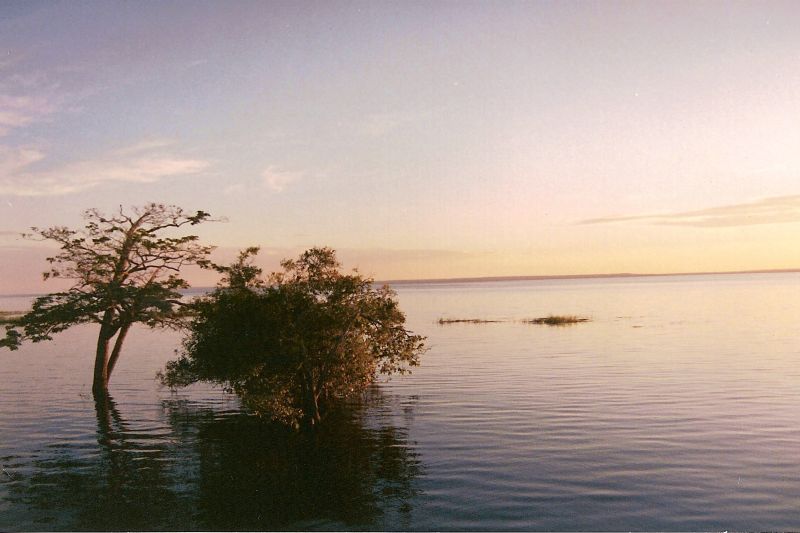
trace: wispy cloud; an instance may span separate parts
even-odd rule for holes
[[[153,183],[163,179],[196,174],[210,166],[208,161],[180,156],[172,152],[168,143],[161,141],[149,141],[111,152],[95,159],[72,162],[62,166],[45,170],[34,170],[30,168],[35,163],[45,160],[45,154],[33,148],[16,148],[0,146],[0,194],[19,196],[42,196],[74,193],[109,183],[127,182],[132,183]]]
[[[637,222],[656,225],[668,225],[702,227],[729,227],[765,224],[800,222],[800,195],[788,195],[768,198],[752,202],[707,208],[698,210],[669,213],[617,216],[597,218],[583,220],[578,224],[601,224]]]
[[[281,192],[285,190],[288,185],[302,179],[303,174],[299,172],[294,172],[282,170],[275,166],[271,165],[262,172],[262,180],[264,185],[271,190],[275,192]]]
[[[21,173],[30,165],[44,159],[45,154],[37,149],[29,147],[12,147],[0,145],[0,183],[7,177],[17,175]]]
[[[24,127],[41,119],[55,110],[55,106],[46,96],[18,96],[0,93],[0,136],[7,136],[13,129]]]
[[[42,120],[49,115],[56,112],[66,97],[59,90],[59,84],[49,80],[46,74],[41,71],[15,71],[16,60],[10,60],[5,62],[0,62],[0,136],[6,136],[16,129],[22,128]]]
[[[309,177],[318,177],[323,174],[317,173],[310,173],[303,171],[290,171],[275,165],[268,165],[260,174],[241,182],[228,183],[222,190],[223,194],[228,195],[247,195],[269,193],[280,193],[284,191],[291,185]]]
[[[62,112],[75,111],[75,105],[89,93],[83,90],[77,92],[64,89],[60,75],[63,68],[49,71],[21,69],[18,59],[0,62],[0,139],[0,194],[12,196],[32,196],[55,195],[77,192],[108,182],[153,182],[162,178],[198,172],[207,166],[206,162],[182,157],[169,153],[168,146],[164,141],[142,143],[89,160],[76,161],[59,166],[48,165],[47,154],[39,147],[22,140],[18,134],[26,132],[33,125],[50,120],[52,115]]]

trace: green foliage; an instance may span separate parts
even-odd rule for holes
[[[296,260],[282,261],[283,272],[271,274],[266,282],[260,278],[260,270],[252,265],[252,257],[258,249],[247,249],[231,267],[214,267],[226,274],[226,279],[210,296],[199,300],[194,307],[195,315],[182,357],[169,363],[161,379],[169,386],[183,386],[196,381],[207,381],[223,385],[238,394],[248,408],[261,415],[289,425],[317,424],[329,408],[338,402],[361,394],[378,374],[405,373],[419,362],[424,339],[404,329],[405,317],[398,307],[394,292],[387,287],[375,289],[372,280],[356,274],[342,274],[333,249],[315,248],[305,252]]]
[[[55,278],[71,279],[74,284],[66,291],[49,294],[36,299],[31,310],[6,325],[6,337],[0,341],[0,346],[16,350],[24,339],[36,342],[52,339],[52,335],[77,324],[100,323],[100,336],[98,342],[98,358],[103,357],[101,368],[96,367],[96,382],[99,376],[105,385],[128,328],[134,323],[143,323],[151,327],[176,327],[185,321],[179,290],[189,286],[180,275],[181,267],[192,264],[208,264],[206,257],[212,248],[198,243],[195,235],[174,235],[181,228],[198,224],[209,219],[209,214],[202,211],[190,214],[177,207],[158,204],[149,204],[126,214],[121,207],[116,215],[107,216],[94,209],[84,212],[85,227],[79,231],[57,226],[46,229],[32,228],[33,232],[25,237],[53,241],[61,247],[59,253],[49,258],[50,268],[44,275],[44,279]],[[108,342],[119,333],[113,354],[108,354]]]

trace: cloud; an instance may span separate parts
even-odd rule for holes
[[[15,130],[43,120],[49,115],[58,111],[60,107],[68,97],[60,91],[59,83],[50,81],[48,75],[42,71],[14,71],[18,59],[0,62],[0,137],[9,135]]]
[[[15,175],[21,172],[30,165],[44,159],[45,155],[44,153],[34,148],[24,147],[18,147],[14,148],[7,146],[0,145],[0,184],[4,177]]]
[[[4,93],[0,93],[0,136],[7,136],[12,130],[26,126],[41,119],[45,116],[55,111],[55,106],[46,96],[19,95],[15,95]]]
[[[265,186],[275,192],[282,192],[290,184],[300,180],[303,176],[303,173],[285,171],[281,170],[276,167],[271,165],[262,172],[262,180]]]
[[[207,161],[189,158],[170,153],[169,144],[163,141],[149,141],[114,151],[95,159],[72,162],[62,166],[45,170],[32,170],[33,164],[45,160],[45,153],[33,148],[14,148],[0,145],[0,194],[16,196],[45,196],[75,193],[109,183],[153,183],[166,178],[178,177],[196,174],[206,169],[210,165]]]
[[[64,88],[70,84],[69,76],[65,77],[63,68],[46,70],[21,68],[20,59],[0,61],[0,166],[0,195],[17,196],[39,196],[69,194],[93,188],[103,184],[116,182],[151,183],[167,178],[196,174],[209,166],[209,162],[176,154],[169,140],[148,140],[100,155],[95,158],[70,162],[58,165],[48,160],[47,155],[39,146],[26,145],[19,133],[26,133],[34,124],[48,120],[50,115],[61,112],[74,111],[74,106],[90,93],[85,89],[75,92]]]
[[[275,193],[279,193],[285,190],[292,184],[309,177],[319,177],[324,175],[320,173],[310,173],[298,171],[288,171],[274,165],[270,165],[263,170],[258,179],[246,180],[245,182],[231,183],[226,186],[222,192],[227,195],[256,194],[265,190]]]
[[[583,225],[636,222],[657,225],[667,225],[701,227],[730,227],[782,223],[800,222],[800,195],[788,195],[768,198],[752,202],[708,208],[699,210],[670,213],[604,217],[584,220],[578,223]]]

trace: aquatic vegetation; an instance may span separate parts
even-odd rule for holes
[[[576,324],[576,323],[587,322],[591,319],[574,315],[548,315],[547,317],[543,317],[523,320],[522,322],[528,324],[541,324],[554,326]]]
[[[475,319],[459,319],[439,318],[437,323],[441,325],[449,324],[462,323],[478,324],[491,323],[498,323],[503,321],[497,320]]]
[[[568,325],[590,321],[589,318],[572,315],[547,315],[549,316],[529,319],[522,319],[517,321],[513,320],[494,320],[471,318],[472,319],[440,318],[436,322],[441,325],[461,323],[472,324],[500,323],[507,322],[520,322],[524,324],[564,325]]]

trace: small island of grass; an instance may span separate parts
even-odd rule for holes
[[[590,318],[581,317],[574,315],[548,315],[547,317],[543,317],[523,320],[522,322],[528,324],[541,324],[554,326],[565,325],[569,325],[584,322],[588,322]]]
[[[443,318],[439,318],[437,322],[441,325],[447,324],[464,323],[475,324],[492,323],[496,323],[501,321],[497,320],[475,319],[457,319]]]
[[[490,323],[519,322],[525,324],[540,324],[556,326],[569,325],[590,321],[589,318],[572,315],[549,315],[545,317],[518,320],[495,320],[472,318],[440,318],[436,321],[439,325],[458,324],[485,324]]]

